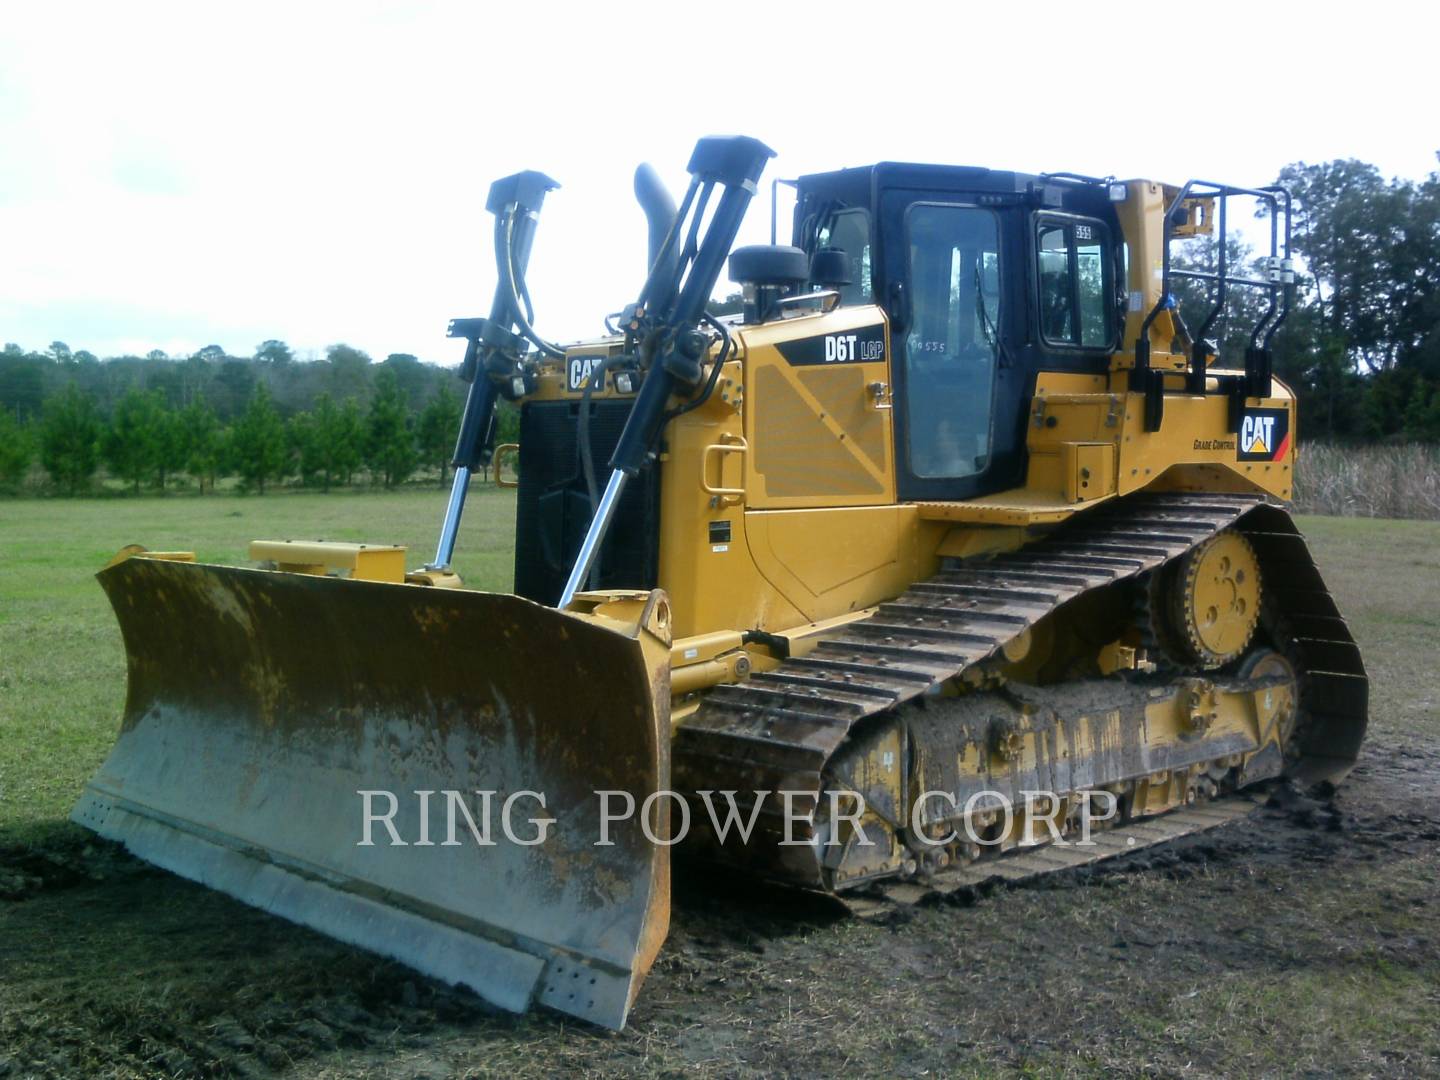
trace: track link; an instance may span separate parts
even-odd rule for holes
[[[1043,875],[1083,867],[1164,844],[1184,836],[1213,829],[1248,817],[1263,803],[1247,794],[1240,794],[1095,832],[1092,845],[1047,845],[948,868],[919,881],[882,881],[861,892],[839,895],[851,913],[863,918],[883,920],[906,908],[994,882],[1008,886],[1020,885]]]

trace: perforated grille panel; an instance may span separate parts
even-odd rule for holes
[[[758,369],[755,392],[755,468],[764,478],[769,496],[872,496],[884,490],[881,484],[820,418],[821,411],[833,417],[848,439],[879,468],[883,463],[883,428],[866,409],[862,370],[822,369],[803,373],[804,385],[817,404],[808,402],[777,367],[763,366]]]

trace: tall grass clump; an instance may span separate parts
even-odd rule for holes
[[[1298,512],[1342,516],[1440,520],[1440,445],[1422,444],[1351,446],[1323,443],[1302,443],[1296,464],[1294,500]]]

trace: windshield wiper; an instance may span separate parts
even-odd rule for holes
[[[1005,350],[999,339],[998,330],[990,319],[985,298],[982,256],[977,258],[975,266],[976,308],[983,334],[995,353],[998,365],[1002,367],[1009,367],[1009,362]]]

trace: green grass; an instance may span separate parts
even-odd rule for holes
[[[1396,734],[1436,736],[1437,700],[1433,675],[1436,642],[1440,640],[1440,522],[1326,517],[1302,517],[1298,519],[1328,585],[1360,644],[1372,686],[1371,721]]]
[[[430,559],[447,495],[434,489],[390,493],[330,495],[281,493],[258,497],[161,497],[0,501],[0,842],[24,840],[63,821],[89,775],[98,767],[116,736],[124,702],[125,664],[119,633],[104,596],[93,576],[124,545],[137,542],[155,550],[194,550],[202,561],[244,564],[251,539],[324,539],[406,544],[411,566]],[[469,586],[486,589],[509,589],[512,579],[514,502],[512,493],[477,486],[466,507],[454,565]]]

